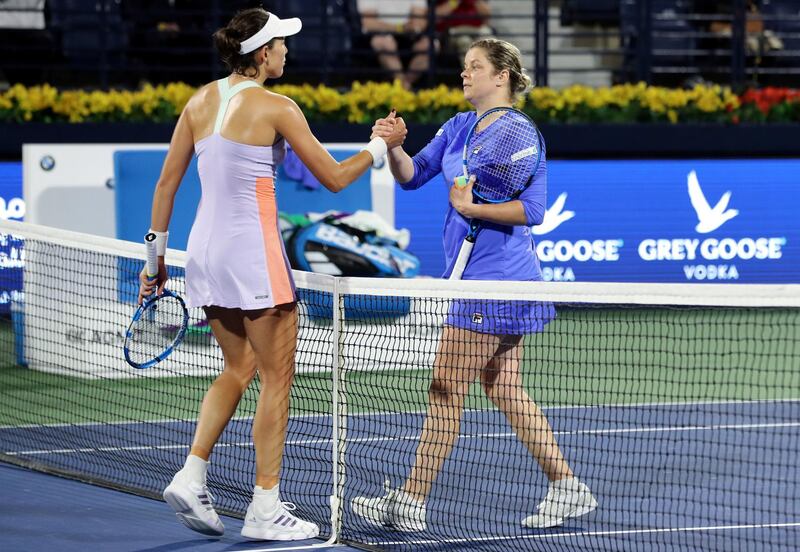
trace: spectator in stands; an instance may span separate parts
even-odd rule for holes
[[[131,58],[140,62],[141,66],[137,66],[136,71],[139,76],[157,82],[168,82],[176,78],[176,70],[178,79],[199,82],[205,78],[208,72],[205,53],[208,47],[208,36],[214,30],[207,27],[208,15],[212,7],[208,0],[189,1],[179,0],[127,0],[123,5],[126,19],[131,23]]]
[[[32,83],[41,77],[42,61],[49,61],[53,56],[55,48],[54,39],[46,25],[44,0],[0,0],[0,90],[7,88],[10,83],[27,81]]]
[[[489,19],[491,15],[491,9],[487,0],[438,0],[436,8],[436,29],[444,41],[445,48],[458,55],[459,59],[463,59],[471,44],[477,39],[493,35],[494,31],[489,25]]]
[[[361,19],[362,32],[369,37],[370,45],[377,54],[381,66],[392,73],[394,77],[400,80],[404,88],[411,89],[413,85],[430,66],[430,56],[431,38],[426,32],[428,28],[427,0],[358,0],[358,8]],[[405,58],[409,58],[405,68],[403,63]],[[438,50],[438,42],[433,47]]]
[[[757,56],[770,51],[782,50],[784,46],[782,41],[773,31],[766,29],[756,0],[748,0],[747,4],[745,46],[748,55]],[[731,14],[733,10],[733,2],[729,0],[695,0],[695,11],[699,14],[712,15]],[[713,20],[708,23],[708,31],[725,42],[729,42],[732,36],[733,29],[731,20],[727,18],[723,20]]]

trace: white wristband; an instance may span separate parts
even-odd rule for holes
[[[160,256],[164,256],[166,252],[169,232],[160,232],[150,229],[148,233],[152,233],[156,235],[156,240],[155,240],[157,255]]]
[[[381,137],[376,137],[371,140],[362,151],[366,150],[370,153],[373,159],[372,167],[377,167],[381,164],[388,151],[388,147],[385,141]]]

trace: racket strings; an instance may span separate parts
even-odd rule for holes
[[[488,201],[508,201],[526,187],[535,170],[540,151],[539,135],[534,125],[524,116],[514,111],[508,110],[497,117],[480,131],[473,134],[467,147],[467,172],[476,177],[475,192],[478,196]]]
[[[170,296],[164,296],[149,303],[142,313],[138,321],[133,323],[128,341],[128,349],[132,361],[142,363],[147,362],[157,357],[176,343],[183,328],[184,320],[184,308],[182,304],[177,298]]]

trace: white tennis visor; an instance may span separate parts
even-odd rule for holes
[[[256,34],[241,42],[240,49],[240,54],[246,54],[251,52],[266,44],[271,40],[277,37],[284,37],[297,34],[302,29],[302,21],[298,18],[292,18],[283,20],[274,14],[270,13],[266,24]]]

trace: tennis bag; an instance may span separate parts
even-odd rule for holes
[[[380,237],[373,231],[365,231],[354,228],[337,220],[334,215],[312,223],[282,230],[290,263],[294,269],[339,276],[376,277],[413,277],[419,274],[420,264],[419,260],[415,255],[401,249],[396,241],[385,237]]]

